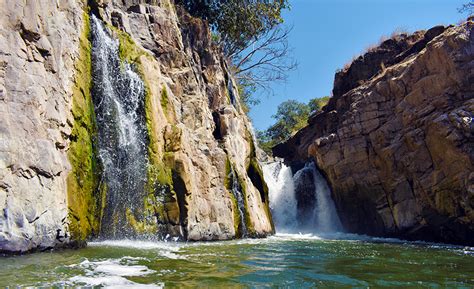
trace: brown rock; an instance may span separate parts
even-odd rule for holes
[[[325,173],[333,190],[333,196],[343,224],[348,232],[474,245],[473,165],[474,155],[473,137],[474,93],[474,24],[471,20],[455,27],[439,27],[387,41],[354,61],[351,66],[336,74],[334,96],[325,109],[310,120],[310,125],[304,128],[288,141],[274,148],[274,153],[291,161],[298,161],[314,158],[319,166]],[[386,70],[379,69],[379,62],[385,63]]]

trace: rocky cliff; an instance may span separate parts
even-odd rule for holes
[[[92,78],[92,68],[89,12],[95,14],[107,25],[109,32],[120,44],[120,56],[124,63],[131,64],[145,83],[144,112],[147,126],[149,165],[147,169],[147,193],[140,208],[125,214],[127,225],[139,236],[175,237],[188,240],[209,240],[237,238],[243,236],[266,236],[274,231],[268,205],[268,193],[256,155],[251,125],[239,105],[238,92],[225,60],[218,48],[213,45],[207,24],[186,14],[168,0],[146,1],[20,1],[6,0],[0,7],[0,144],[0,251],[19,252],[76,244],[100,234],[102,219],[108,203],[107,184],[101,180],[102,163],[97,154],[97,123],[95,118],[93,86],[99,84]]]
[[[474,245],[474,149],[473,145],[474,127],[473,121],[474,101],[474,25],[472,19],[458,26],[437,27],[410,35],[402,34],[387,40],[358,58],[349,66],[336,74],[332,98],[323,111],[311,117],[307,126],[286,142],[274,148],[275,155],[283,157],[289,162],[296,163],[313,158],[326,176],[332,188],[332,194],[345,229],[350,232],[381,236],[393,236],[402,238]]]

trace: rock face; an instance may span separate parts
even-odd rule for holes
[[[100,16],[120,43],[120,57],[134,65],[145,82],[147,93],[145,106],[149,139],[150,166],[149,171],[150,184],[154,187],[165,188],[167,193],[158,204],[143,199],[143,216],[127,216],[127,220],[139,235],[145,232],[160,236],[174,236],[189,240],[213,240],[241,237],[239,207],[229,185],[236,177],[244,197],[245,221],[249,236],[266,236],[274,231],[268,206],[268,192],[257,160],[251,125],[239,105],[237,89],[219,49],[212,44],[210,32],[205,22],[191,17],[168,0],[151,1],[89,1],[90,10]],[[17,252],[71,245],[99,234],[103,209],[107,204],[106,184],[99,184],[100,165],[95,154],[95,124],[90,90],[92,86],[88,14],[86,1],[31,1],[21,2],[8,0],[1,6],[0,33],[0,181],[0,251]],[[150,196],[154,197],[155,189],[151,189]]]
[[[351,66],[336,74],[333,96],[323,111],[311,118],[308,125],[285,143],[274,148],[274,153],[290,162],[300,162],[313,157],[326,176],[332,188],[333,197],[345,229],[350,232],[381,236],[391,236],[412,239],[474,245],[474,149],[473,144],[474,126],[473,122],[474,102],[474,24],[472,19],[458,26],[437,27],[410,35],[402,35],[389,40],[355,60]]]
[[[67,157],[68,135],[72,132],[69,123],[71,106],[71,89],[73,85],[74,64],[79,52],[79,32],[76,27],[82,27],[83,19],[82,11],[84,6],[78,2],[70,1],[13,1],[7,0],[0,5],[0,93],[0,251],[25,251],[38,247],[47,248],[62,244],[68,229],[67,220],[66,176],[70,167]]]

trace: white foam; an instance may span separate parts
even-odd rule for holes
[[[126,256],[119,259],[109,259],[97,261],[89,261],[87,259],[80,263],[75,265],[70,265],[70,267],[76,267],[85,271],[85,276],[75,276],[69,279],[69,282],[75,285],[80,285],[85,284],[88,286],[103,286],[107,288],[163,288],[163,284],[154,285],[140,284],[131,281],[124,277],[126,277],[147,275],[156,272],[143,265],[136,265],[135,263],[143,258]]]
[[[176,252],[180,250],[181,243],[174,242],[154,241],[148,241],[134,240],[125,239],[121,240],[108,240],[93,242],[88,243],[89,246],[94,247],[108,246],[111,247],[118,247],[138,249],[149,250],[159,249],[163,250]]]
[[[183,255],[176,254],[184,245],[185,243],[170,242],[158,241],[154,242],[152,241],[148,241],[130,240],[127,239],[123,240],[109,240],[94,242],[89,243],[90,246],[97,247],[101,247],[105,246],[108,247],[129,248],[143,250],[153,250],[161,256],[170,259],[183,259],[187,258]]]
[[[105,273],[110,275],[127,276],[140,276],[149,274],[155,272],[151,270],[149,270],[146,266],[134,265],[123,265],[117,264],[113,262],[109,262],[98,265],[95,269],[95,272]]]
[[[118,276],[102,276],[94,277],[80,276],[76,276],[69,279],[73,284],[84,284],[88,286],[102,286],[103,288],[107,288],[111,289],[116,288],[164,288],[164,284],[139,284],[131,281],[125,278]]]

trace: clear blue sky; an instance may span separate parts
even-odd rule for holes
[[[359,54],[371,44],[377,43],[382,35],[389,35],[398,28],[403,28],[411,32],[422,29],[427,29],[439,24],[456,24],[467,16],[458,13],[457,9],[469,0],[290,0],[293,9],[284,13],[285,22],[294,27],[290,37],[290,43],[293,49],[293,56],[299,64],[297,69],[291,73],[287,82],[273,85],[274,95],[261,97],[261,104],[252,108],[250,114],[255,128],[261,130],[265,129],[273,123],[271,116],[275,113],[278,105],[285,100],[294,99],[305,102],[312,98],[330,95],[335,71],[340,68],[354,56]]]

